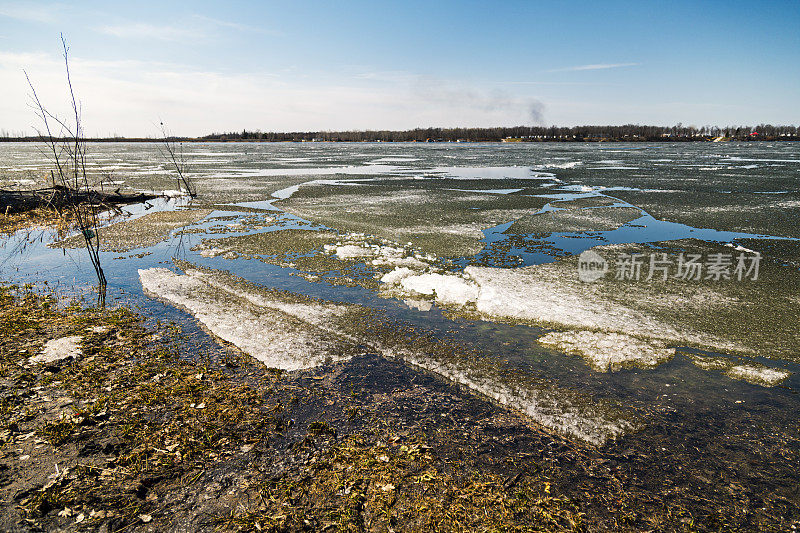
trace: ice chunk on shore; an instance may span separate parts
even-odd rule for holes
[[[228,251],[224,249],[216,247],[212,247],[214,248],[209,248],[203,249],[199,252],[202,257],[213,258],[223,254],[227,253]]]
[[[434,273],[428,273],[419,275],[406,277],[400,280],[400,284],[405,291],[426,295],[434,295],[437,302],[447,305],[462,305],[477,299],[479,289],[477,285],[459,276]]]
[[[565,331],[563,332],[551,332],[539,338],[538,342],[546,346],[551,346],[565,352],[580,355],[593,367],[597,370],[603,372],[631,365],[647,368],[652,368],[672,358],[675,350],[667,347],[664,342],[649,340],[643,340],[623,334],[591,331]]]
[[[375,255],[375,253],[371,248],[354,245],[343,245],[336,247],[335,252],[336,256],[341,260],[354,259],[366,257],[371,257]]]
[[[231,343],[270,367],[286,370],[297,370],[318,366],[328,361],[342,359],[343,345],[350,344],[346,340],[335,336],[311,323],[322,314],[318,322],[324,322],[324,316],[330,311],[321,306],[273,302],[255,295],[245,298],[231,287],[216,282],[209,276],[199,271],[189,271],[183,276],[165,268],[152,268],[139,271],[140,280],[146,293],[185,309],[196,317],[210,332],[223,340]]]
[[[385,274],[381,277],[380,281],[387,284],[394,285],[398,284],[405,278],[415,274],[415,271],[405,267],[397,267],[392,271]]]
[[[427,312],[431,310],[433,306],[432,302],[425,300],[409,299],[405,299],[404,302],[409,308],[424,312]]]
[[[438,374],[512,408],[518,409],[539,423],[573,437],[599,445],[634,428],[630,414],[594,402],[591,398],[535,380],[507,373],[491,359],[479,361],[472,357],[454,357],[452,351],[443,351],[439,354],[415,349],[412,342],[406,345],[402,338],[367,338],[354,324],[347,310],[359,311],[356,306],[298,301],[278,296],[236,280],[233,276],[187,268],[183,276],[164,267],[138,271],[146,294],[163,299],[190,312],[214,335],[233,344],[271,367],[292,370],[317,366],[329,359],[340,360],[353,353],[360,353],[364,346],[387,357],[400,358],[418,367]],[[425,308],[425,302],[410,304],[421,309]],[[452,276],[463,284],[469,285],[465,279]]]
[[[744,364],[746,363],[737,364],[734,360],[727,357],[689,354],[693,364],[705,370],[717,370],[721,371],[729,378],[746,381],[750,383],[767,387],[775,386],[793,374],[788,370],[776,368],[771,368],[760,364],[754,363]]]
[[[604,371],[631,364],[644,367],[652,367],[671,358],[674,352],[668,345],[684,344],[713,347],[718,350],[744,351],[739,345],[727,340],[686,330],[679,330],[653,315],[605,297],[596,286],[565,278],[564,273],[553,265],[538,265],[515,269],[468,266],[461,275],[446,273],[426,273],[416,274],[397,269],[382,278],[388,295],[403,296],[424,295],[433,297],[437,303],[456,308],[462,307],[471,314],[476,311],[486,319],[534,323],[561,330],[579,330],[545,336],[542,341],[558,348],[583,356],[594,368]]]
[[[385,352],[387,356],[400,357],[413,365],[435,373],[484,395],[502,404],[521,411],[535,421],[569,436],[576,437],[596,445],[601,445],[634,429],[636,425],[627,415],[562,390],[550,387],[542,383],[521,381],[513,382],[499,368],[492,372],[470,360],[447,361],[409,351]]]
[[[792,374],[788,370],[771,368],[759,365],[759,366],[743,364],[733,366],[727,369],[726,373],[729,377],[746,381],[750,383],[766,386],[773,386],[778,384],[790,376]]]
[[[42,352],[30,358],[29,361],[33,363],[49,363],[81,355],[82,351],[79,344],[82,340],[82,336],[69,336],[50,340],[45,345]]]

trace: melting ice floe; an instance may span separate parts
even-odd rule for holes
[[[566,331],[562,332],[551,332],[538,339],[541,344],[554,347],[567,353],[575,353],[582,356],[597,370],[604,371],[618,367],[631,361],[636,361],[640,366],[649,367],[654,367],[672,358],[674,354],[674,349],[667,347],[664,342],[655,340],[644,340],[617,333],[607,333],[591,331]]]
[[[663,319],[661,309],[682,307],[734,306],[739,301],[721,292],[695,289],[689,294],[640,294],[636,298],[647,305],[633,306],[600,291],[598,287],[581,283],[558,265],[538,265],[516,269],[468,267],[461,273],[445,272],[437,268],[435,256],[416,253],[410,243],[403,245],[393,241],[354,233],[339,236],[339,242],[323,245],[324,252],[344,261],[363,262],[366,266],[394,268],[388,272],[379,267],[376,276],[381,282],[381,295],[411,301],[414,309],[430,309],[432,302],[464,312],[469,316],[479,315],[489,320],[531,323],[560,330],[540,338],[540,344],[583,357],[596,371],[607,371],[629,366],[652,368],[672,358],[675,346],[690,346],[721,352],[756,354],[752,347],[742,346],[741,341],[693,330],[692,325]],[[217,248],[202,251],[200,255],[220,255],[231,250]],[[591,208],[568,211],[599,212],[602,208]],[[767,384],[769,380],[761,380],[758,384]]]
[[[383,244],[370,244],[364,241],[364,235],[350,234],[345,242],[338,242],[334,244],[326,244],[323,248],[324,252],[335,255],[339,260],[366,259],[374,266],[393,266],[404,268],[424,269],[436,258],[418,253],[413,253],[410,249],[385,240]]]
[[[679,336],[677,331],[641,313],[606,301],[592,300],[590,295],[575,290],[573,284],[564,282],[562,274],[544,264],[516,269],[492,268],[471,266],[466,268],[463,274],[416,273],[412,275],[398,269],[381,278],[384,283],[396,285],[402,291],[433,296],[437,302],[446,305],[474,306],[478,312],[488,317],[515,319],[572,328],[595,328],[622,333],[633,336],[643,329],[667,337]]]
[[[353,166],[319,167],[297,168],[262,168],[258,169],[236,168],[237,167],[221,169],[221,172],[209,174],[206,178],[223,177],[256,177],[289,176],[332,175],[366,175],[387,173],[398,170],[398,167],[391,165],[376,165]]]
[[[144,291],[150,295],[163,299],[188,311],[216,336],[236,346],[272,368],[295,370],[317,366],[328,360],[340,359],[344,341],[330,342],[330,333],[319,327],[325,317],[338,312],[335,306],[309,306],[301,304],[281,304],[261,299],[249,298],[218,284],[201,271],[191,271],[182,276],[166,268],[152,268],[138,271]]]
[[[470,180],[479,179],[483,180],[494,179],[516,179],[549,180],[558,181],[553,173],[536,171],[533,167],[500,166],[496,167],[437,167],[426,171],[426,174],[435,175],[444,175],[451,178],[459,180]],[[413,172],[419,172],[418,169]]]
[[[428,273],[416,275],[406,275],[407,271],[399,271],[395,270],[383,276],[380,281],[389,282],[399,278],[400,287],[410,292],[429,296],[434,295],[438,303],[446,305],[462,305],[468,302],[476,301],[479,295],[479,289],[475,284],[457,275],[434,273]]]
[[[450,188],[445,190],[460,192],[464,192],[484,194],[499,194],[504,195],[511,194],[525,190],[521,188],[495,189],[464,189]]]
[[[724,372],[730,378],[749,382],[750,383],[769,387],[779,384],[790,376],[791,372],[785,369],[771,368],[758,364],[738,364],[728,357],[707,356],[692,354],[690,357],[695,365],[705,370],[719,370]]]
[[[751,365],[735,365],[727,369],[726,375],[735,379],[740,379],[752,383],[770,386],[777,385],[791,375],[789,371],[782,369],[777,369]]]
[[[390,356],[398,356],[412,364],[445,377],[453,381],[476,391],[500,403],[514,408],[524,413],[539,423],[565,434],[579,438],[597,445],[622,435],[634,429],[637,425],[628,414],[600,405],[588,405],[585,399],[561,390],[555,390],[543,384],[529,383],[509,383],[501,372],[489,372],[479,366],[471,366],[471,361],[463,360],[457,363],[440,361],[425,354],[406,351],[384,354]]]
[[[358,261],[374,267],[391,267],[390,271],[377,273],[382,295],[413,301],[416,309],[429,308],[432,301],[455,310],[462,310],[469,316],[479,315],[489,320],[532,323],[561,330],[540,338],[540,344],[583,357],[596,371],[607,371],[629,366],[652,368],[672,358],[675,346],[689,346],[728,353],[755,354],[753,349],[727,337],[719,337],[685,323],[677,324],[662,317],[662,309],[682,307],[734,306],[739,301],[721,292],[696,289],[689,294],[662,294],[657,291],[635,296],[641,305],[635,306],[604,293],[598,285],[580,283],[573,271],[565,271],[562,262],[512,269],[469,266],[462,273],[444,272],[436,267],[437,257],[415,253],[410,243],[405,245],[385,239],[377,239],[360,234],[347,234],[337,243],[323,245],[324,252],[344,261]],[[214,249],[201,254],[217,255],[228,250]],[[418,305],[424,301],[429,302],[427,306]]]
[[[500,367],[496,361],[485,358],[447,356],[431,351],[416,349],[399,341],[369,338],[354,330],[356,319],[347,315],[348,306],[311,301],[301,302],[285,301],[231,280],[226,276],[188,268],[183,276],[163,267],[138,271],[145,293],[167,301],[190,312],[212,333],[273,368],[296,370],[313,367],[332,360],[342,360],[362,351],[364,346],[386,357],[399,358],[413,365],[438,374],[508,406],[518,409],[539,423],[566,434],[599,445],[636,427],[631,414],[593,401],[582,395],[531,379],[520,378]]]
[[[656,365],[670,358],[673,351],[666,346],[684,343],[700,345],[713,344],[717,349],[742,351],[741,347],[729,341],[679,330],[652,316],[609,300],[596,292],[596,287],[566,280],[563,272],[555,265],[538,265],[516,269],[467,267],[462,274],[421,273],[399,268],[381,277],[386,295],[429,296],[441,305],[471,310],[489,319],[531,322],[546,326],[580,331],[556,333],[543,337],[541,342],[583,356],[598,370],[613,369],[626,362],[648,367]]]
[[[538,170],[559,169],[571,169],[579,166],[584,163],[580,161],[572,161],[570,162],[555,162],[547,163],[535,166],[534,168]]]
[[[694,330],[688,324],[677,328],[646,310],[639,310],[606,297],[597,286],[569,279],[559,264],[546,264],[514,269],[469,266],[461,274],[417,271],[399,267],[381,277],[383,295],[388,296],[430,298],[440,305],[492,320],[532,323],[561,330],[543,335],[538,339],[541,344],[583,357],[595,370],[606,371],[632,365],[645,368],[652,368],[673,358],[675,346],[696,346],[723,352],[754,353],[751,349],[735,341]],[[712,367],[696,363],[706,369],[719,368],[732,378],[766,386],[774,385],[790,375],[789,371],[754,365],[736,365],[727,358],[724,367]],[[672,295],[656,296],[654,311],[660,306],[710,305],[735,305],[737,301],[717,292],[697,291],[688,297]]]

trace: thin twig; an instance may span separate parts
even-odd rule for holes
[[[166,158],[176,170],[178,183],[178,190],[185,189],[191,198],[196,198],[196,191],[191,183],[185,173],[185,162],[183,158],[182,147],[180,157],[176,156],[174,143],[171,138],[163,122],[160,122],[162,135],[163,147],[166,153],[159,148],[162,156]]]
[[[62,33],[61,37],[68,89],[72,108],[72,117],[74,121],[74,127],[47,110],[39,99],[34,86],[26,71],[25,76],[31,91],[32,106],[43,125],[46,136],[40,130],[39,135],[46,138],[46,143],[50,150],[55,167],[55,172],[51,172],[51,179],[54,188],[53,197],[55,196],[56,180],[63,189],[66,206],[74,218],[84,238],[88,254],[98,280],[98,304],[105,306],[105,300],[107,283],[100,259],[99,221],[97,211],[97,206],[92,197],[86,167],[86,148],[81,125],[80,107],[74,93],[69,66],[68,47]],[[59,138],[54,137],[51,122],[59,126],[61,130]]]

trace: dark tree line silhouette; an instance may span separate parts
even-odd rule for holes
[[[546,141],[569,142],[614,141],[693,141],[712,140],[719,137],[735,140],[749,141],[756,140],[800,140],[800,128],[793,126],[777,126],[762,124],[758,126],[730,126],[724,127],[710,126],[696,127],[679,124],[670,127],[641,125],[603,126],[548,127],[528,126],[484,128],[420,128],[402,131],[381,130],[375,131],[265,132],[244,130],[240,132],[218,133],[202,137],[203,140],[231,141],[236,140],[274,141],[382,142],[495,142],[504,141],[531,142]]]
[[[756,126],[706,126],[700,127],[679,125],[672,126],[653,126],[633,124],[617,126],[576,126],[570,127],[548,126],[529,126],[478,128],[420,128],[402,131],[383,130],[349,131],[277,132],[250,131],[215,133],[200,137],[170,137],[167,141],[242,141],[287,142],[319,141],[330,142],[498,142],[502,141],[523,142],[637,142],[641,141],[674,142],[708,141],[720,138],[739,141],[776,140],[800,140],[800,127],[763,124]],[[87,141],[108,142],[122,141],[137,142],[153,142],[154,138],[134,138],[115,137],[86,139]],[[47,139],[37,136],[20,137],[0,134],[0,141],[42,141]]]

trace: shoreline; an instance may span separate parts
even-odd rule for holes
[[[3,410],[0,455],[1,528],[12,532],[40,529],[127,531],[195,530],[340,531],[530,529],[586,531],[625,530],[739,529],[786,530],[800,517],[800,509],[790,499],[765,494],[757,483],[739,484],[739,474],[718,464],[727,460],[662,438],[657,428],[643,430],[599,447],[566,439],[520,415],[408,364],[366,352],[345,361],[293,372],[276,371],[200,331],[189,334],[168,323],[145,327],[141,318],[124,308],[104,310],[71,305],[5,285],[0,288],[0,328],[3,332],[0,382]],[[57,361],[33,362],[51,341],[75,338],[73,355]]]
[[[366,386],[360,394],[346,391],[355,377],[336,364],[306,372],[284,373],[270,370],[248,357],[220,349],[220,360],[190,355],[190,342],[174,329],[148,330],[126,309],[103,311],[75,306],[54,310],[55,301],[4,286],[0,291],[0,325],[7,333],[3,348],[2,387],[6,419],[2,429],[2,528],[11,532],[42,528],[128,530],[203,529],[247,530],[346,529],[368,523],[370,530],[394,527],[424,529],[447,517],[454,522],[437,524],[443,530],[524,525],[532,518],[551,529],[576,529],[582,520],[571,504],[550,487],[557,483],[547,473],[524,473],[524,464],[508,472],[501,453],[465,460],[452,437],[478,423],[509,428],[560,448],[571,444],[527,424],[517,416],[474,399],[428,376],[393,400],[413,370],[366,354],[359,365]],[[80,353],[57,361],[32,362],[47,340],[76,338]],[[381,411],[394,411],[404,423],[387,425]],[[375,371],[395,376],[391,383],[375,377]],[[408,403],[414,403],[420,408],[406,413]],[[446,502],[456,500],[458,512]],[[18,327],[26,319],[30,328]]]

